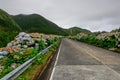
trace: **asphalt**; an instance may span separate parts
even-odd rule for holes
[[[64,40],[63,38],[61,45],[60,50],[58,54],[58,59],[56,59],[56,63],[52,72],[52,74],[50,78],[50,80],[120,80],[120,54],[113,52],[97,47],[83,43],[76,41],[75,41],[65,38]]]

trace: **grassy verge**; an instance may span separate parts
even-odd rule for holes
[[[23,51],[21,48],[16,52],[17,51],[10,51],[12,52],[7,55],[3,57],[5,58],[1,58],[0,61],[0,78],[4,77],[6,75],[21,65],[25,62],[37,55],[39,52],[39,51],[43,50],[49,46],[53,44],[57,41],[61,39],[57,37],[54,38],[46,39],[46,42],[42,41],[38,41],[34,43],[37,43],[38,46],[36,48],[35,45],[36,44],[30,45],[26,48],[25,47]],[[1,57],[1,53],[0,55]]]
[[[36,59],[30,67],[25,71],[17,78],[14,80],[35,80],[42,71],[47,63],[54,52],[58,46],[58,44],[54,46],[47,52],[48,53],[42,54],[36,58]]]
[[[107,37],[109,38],[101,39],[97,39],[96,36],[92,35],[88,35],[90,36],[87,36],[79,38],[73,38],[75,37],[71,38],[69,38],[75,40],[89,44],[99,47],[109,50],[120,53],[120,47],[118,46],[119,44],[118,45],[119,41],[117,39],[112,36]]]

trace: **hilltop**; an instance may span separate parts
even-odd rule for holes
[[[54,23],[48,20],[42,16],[37,14],[33,14],[27,15],[19,14],[21,15],[12,16],[12,17],[18,24],[19,25],[20,25],[23,31],[28,32],[37,32],[49,34],[53,34],[66,35],[67,34],[64,30]]]
[[[10,15],[6,12],[0,9],[0,47],[2,47],[6,46],[7,43],[14,39],[15,36],[20,32],[29,32],[27,33],[36,32],[48,34],[53,34],[66,36],[71,35],[75,35],[82,32],[89,33],[91,32],[85,29],[82,29],[77,27],[73,27],[68,29],[64,29],[60,27],[54,23],[42,16],[37,14],[32,14],[26,15],[22,14],[16,15],[12,16],[14,15]]]
[[[17,34],[20,30],[21,32],[21,29],[19,25],[14,21],[8,13],[0,9],[0,47],[2,47],[6,46],[7,43],[14,39],[14,38]]]
[[[49,34],[54,34],[63,35],[67,36],[65,35],[75,35],[81,32],[90,33],[90,31],[88,30],[76,27],[73,27],[68,29],[64,29],[60,27],[54,23],[40,15],[36,14],[25,15],[21,14],[20,15],[12,16],[12,17],[21,27],[23,31],[28,32],[37,32]]]
[[[4,11],[0,9],[0,31],[20,31],[21,29],[17,23],[10,17],[12,16],[8,16],[10,15]]]
[[[91,33],[89,30],[80,28],[78,27],[71,27],[73,28],[69,28],[67,31],[68,34],[71,35],[76,35],[80,33]]]

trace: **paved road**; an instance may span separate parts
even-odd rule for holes
[[[51,80],[120,80],[120,54],[113,52],[100,48],[83,43],[75,41],[68,39],[63,39],[62,43],[61,44],[60,52],[58,54],[58,58],[57,60],[51,76]]]

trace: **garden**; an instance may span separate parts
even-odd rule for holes
[[[6,47],[0,48],[0,78],[1,78],[10,72],[15,69],[22,64],[28,60],[32,58],[37,55],[40,51],[46,48],[52,44],[53,44],[59,40],[59,36],[55,35],[48,35],[37,33],[30,33],[20,32],[22,33],[18,33],[20,34],[16,36],[14,40],[9,43],[8,43]],[[43,57],[42,54],[41,56]]]
[[[91,34],[79,33],[81,34],[75,36],[69,37],[72,39],[83,42],[97,46],[108,49],[113,51],[120,52],[120,32],[108,32],[106,33],[100,33],[99,35]]]

